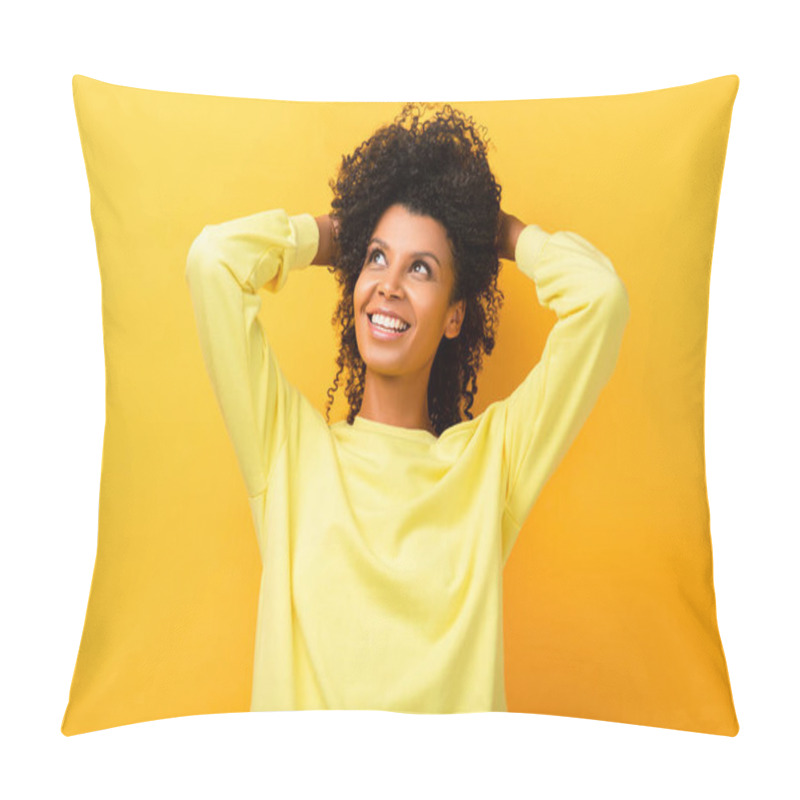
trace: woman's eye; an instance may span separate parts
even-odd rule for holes
[[[378,255],[379,256],[383,257],[383,253],[380,249],[376,249],[371,252],[368,257],[367,262],[372,263]],[[412,269],[418,266],[423,266],[429,275],[433,273],[427,263],[423,261],[417,261],[412,265]]]

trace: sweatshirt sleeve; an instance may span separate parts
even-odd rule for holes
[[[203,359],[250,497],[258,496],[266,490],[271,467],[288,435],[288,422],[298,407],[296,388],[287,381],[270,346],[258,317],[261,302],[259,288],[276,293],[285,285],[290,270],[307,268],[317,253],[319,233],[315,218],[309,214],[290,216],[282,209],[273,209],[214,225],[207,225],[194,240],[187,254],[185,274],[191,297]]]
[[[504,452],[507,459],[506,509],[518,528],[524,523],[545,483],[559,464],[592,410],[601,391],[614,371],[630,311],[627,291],[608,258],[583,237],[567,230],[549,234],[536,225],[529,225],[520,232],[514,256],[518,268],[534,281],[539,302],[556,313],[557,321],[548,336],[540,359],[518,387],[505,399]],[[504,542],[504,558],[509,554],[514,541]]]

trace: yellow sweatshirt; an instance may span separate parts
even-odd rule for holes
[[[244,478],[263,564],[256,632],[251,710],[358,709],[427,713],[506,711],[502,618],[502,573],[517,534],[540,492],[573,441],[614,370],[629,314],[628,295],[609,259],[579,235],[566,231],[549,234],[534,224],[523,229],[516,244],[516,265],[535,282],[538,300],[558,315],[539,361],[511,395],[488,406],[480,415],[448,428],[441,436],[357,417],[351,427],[344,419],[332,424],[284,376],[258,318],[261,288],[279,292],[292,270],[307,268],[317,253],[319,232],[314,216],[275,209],[205,227],[190,246],[185,269],[204,360]]]

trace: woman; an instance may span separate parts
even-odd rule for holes
[[[500,191],[472,121],[447,105],[423,124],[419,107],[407,103],[400,115],[342,160],[329,216],[293,215],[277,208],[204,228],[189,250],[186,269],[204,360],[246,483],[263,565],[254,656],[251,710],[326,709],[375,709],[427,713],[505,710],[502,626],[502,570],[520,528],[542,488],[573,441],[613,372],[629,312],[627,293],[608,258],[575,232],[549,233],[500,210]],[[339,369],[348,368],[348,417],[331,425],[285,377],[259,323],[260,289],[279,292],[292,270],[327,264],[342,288],[335,319],[341,323]],[[499,258],[511,260],[535,283],[539,301],[558,315],[539,361],[513,393],[473,418],[469,412],[482,356],[494,347]]]

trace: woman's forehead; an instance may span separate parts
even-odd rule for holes
[[[405,207],[398,204],[387,209],[379,220],[371,237],[371,241],[378,239],[383,246],[399,253],[407,251],[431,251],[442,261],[451,255],[447,232],[442,223],[430,216],[409,212]]]

